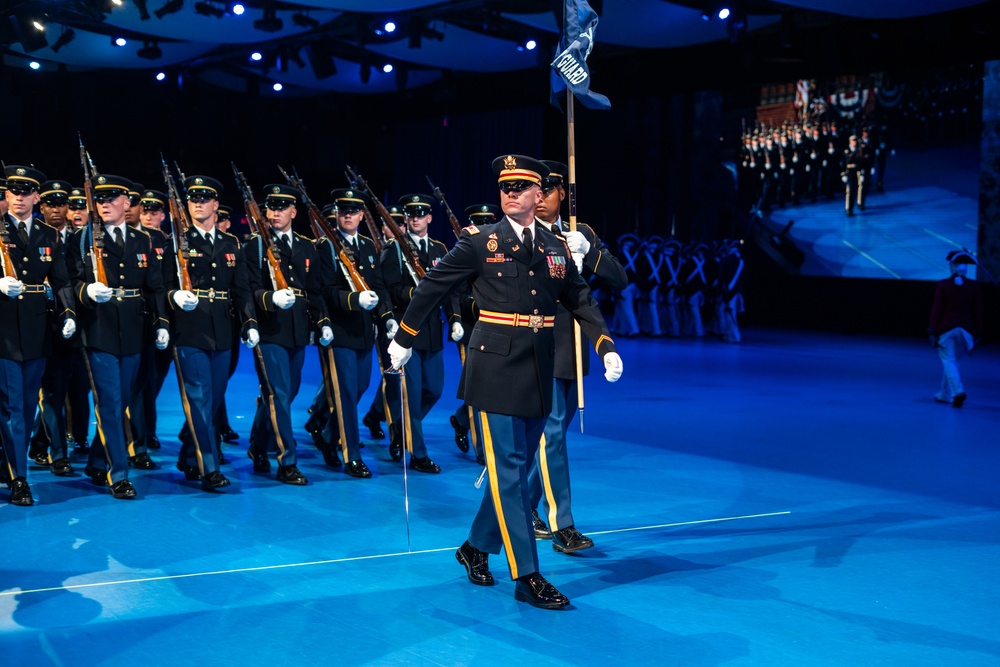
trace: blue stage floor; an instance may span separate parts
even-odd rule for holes
[[[962,366],[969,400],[961,410],[933,403],[941,366],[925,341],[750,329],[741,346],[683,340],[633,339],[621,341],[626,375],[614,386],[598,375],[587,380],[586,435],[570,433],[577,526],[595,538],[596,548],[567,557],[538,542],[542,572],[573,601],[572,610],[541,611],[514,601],[503,555],[490,559],[499,584],[491,588],[472,587],[454,558],[482,494],[473,486],[480,469],[454,446],[447,418],[455,406],[456,354],[449,348],[446,397],[428,418],[431,456],[444,468],[439,477],[410,473],[408,538],[402,468],[390,460],[383,440],[361,450],[377,477],[360,481],[326,467],[302,430],[300,466],[311,484],[299,489],[253,473],[244,449],[256,381],[246,353],[228,399],[242,446],[226,448],[233,485],[225,494],[206,495],[172,468],[180,416],[172,374],[162,395],[160,470],[131,473],[141,497],[133,502],[115,501],[79,476],[63,480],[36,468],[30,476],[37,503],[32,509],[0,504],[0,655],[6,665],[239,664],[575,665],[604,663],[679,665],[1000,665],[1000,584],[994,573],[1000,558],[1000,350],[986,348]],[[301,423],[319,372],[312,356],[298,406]]]

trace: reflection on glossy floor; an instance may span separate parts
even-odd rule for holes
[[[923,341],[750,330],[743,345],[644,339],[623,341],[624,379],[610,386],[598,375],[587,380],[586,434],[571,433],[575,520],[598,546],[573,556],[555,554],[547,542],[538,542],[542,572],[573,600],[572,610],[540,611],[514,601],[503,555],[490,559],[499,584],[486,589],[469,585],[452,552],[463,540],[481,494],[473,487],[480,469],[454,446],[447,418],[456,402],[445,397],[429,418],[430,454],[444,468],[440,476],[408,474],[408,527],[402,468],[389,459],[385,442],[370,441],[362,452],[377,477],[360,481],[326,467],[302,430],[300,466],[311,482],[302,489],[253,473],[244,449],[255,384],[248,354],[228,398],[242,446],[226,447],[233,486],[223,494],[207,495],[173,469],[180,415],[172,375],[163,389],[158,470],[132,474],[141,498],[133,502],[114,501],[79,476],[64,480],[34,469],[30,480],[38,504],[30,509],[0,504],[0,652],[6,665],[178,664],[180,660],[257,664],[603,664],[610,660],[677,665],[994,665],[1000,663],[1000,585],[993,571],[1000,560],[1000,384],[1000,352],[986,348],[963,367],[969,400],[960,410],[931,401],[941,373],[936,357]],[[298,407],[301,421],[318,373],[311,358]],[[458,371],[450,348],[446,397],[452,396]]]

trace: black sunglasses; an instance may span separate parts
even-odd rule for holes
[[[518,180],[516,181],[506,181],[499,184],[499,188],[503,193],[508,194],[512,192],[521,193],[536,184],[534,182],[522,180]]]

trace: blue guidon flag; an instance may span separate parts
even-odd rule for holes
[[[598,16],[586,0],[565,0],[564,5],[563,30],[556,56],[552,63],[550,102],[561,109],[560,99],[567,86],[582,105],[590,109],[605,110],[612,108],[608,97],[590,90],[590,75],[586,60],[593,48],[594,36],[598,22]]]

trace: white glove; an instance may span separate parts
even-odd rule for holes
[[[606,369],[605,376],[608,382],[615,382],[621,377],[623,370],[623,365],[621,357],[616,352],[609,352],[602,358]]]
[[[96,303],[104,303],[110,300],[113,295],[113,290],[103,283],[99,282],[95,282],[87,285],[86,290],[87,295]]]
[[[252,349],[258,344],[260,340],[259,333],[257,329],[249,329],[246,334],[244,342],[247,348]]]
[[[584,254],[575,252],[570,254],[577,268],[578,272],[582,274],[583,270],[583,266]]]
[[[186,290],[177,290],[172,297],[176,305],[186,312],[189,312],[195,309],[198,305],[199,299],[193,292]]]
[[[332,341],[334,337],[331,327],[327,326],[323,326],[321,329],[320,344],[324,346],[328,346]]]
[[[363,310],[370,310],[378,305],[379,299],[377,295],[374,291],[369,290],[367,291],[363,291],[359,293],[359,304]]]
[[[155,344],[158,350],[162,350],[166,349],[169,344],[170,338],[169,332],[165,329],[161,329],[163,328],[157,330],[155,338]]]
[[[273,302],[279,309],[286,310],[290,308],[294,305],[296,299],[295,295],[290,288],[285,288],[287,289],[275,291],[273,294]]]
[[[567,231],[563,233],[571,253],[579,253],[586,255],[589,251],[591,246],[590,243],[584,235],[578,231]]]
[[[393,319],[389,319],[386,323],[386,337],[388,340],[392,340],[397,332],[399,327],[397,322]]]
[[[846,184],[847,182],[848,184],[848,177],[847,175],[843,175],[842,178],[842,182]]]
[[[75,320],[69,317],[64,323],[62,330],[62,335],[64,339],[69,339],[76,332],[76,327]]]
[[[388,352],[393,370],[399,370],[408,361],[412,354],[412,350],[409,348],[404,348],[394,341],[391,341],[388,347]]]
[[[0,279],[0,292],[11,298],[15,298],[21,294],[23,290],[23,283],[15,278],[6,276]]]
[[[464,328],[460,322],[456,322],[452,324],[451,331],[451,340],[456,342],[460,340],[464,337]]]

